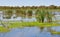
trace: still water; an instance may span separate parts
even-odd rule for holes
[[[59,31],[60,33],[60,27],[41,27],[43,28],[39,27],[26,27],[22,28],[15,28],[11,29],[11,31],[4,33],[0,33],[0,37],[60,37],[60,34],[51,34],[51,33],[48,28],[50,28],[52,30]]]
[[[57,32],[60,32],[60,26],[55,26],[57,27],[30,27],[18,28],[9,29],[11,30],[8,32],[6,32],[1,33],[0,31],[0,37],[60,37],[60,34],[52,34],[51,31],[53,31],[53,30]],[[55,20],[60,20],[60,15],[55,15]],[[59,13],[58,12],[58,14],[59,14]],[[34,17],[34,19],[35,19],[35,18]],[[27,20],[28,20],[28,19],[27,18]],[[25,19],[25,21],[26,21],[26,20]]]

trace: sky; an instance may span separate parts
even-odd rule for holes
[[[47,6],[52,5],[60,6],[60,0],[0,0],[0,6],[39,6],[43,5]]]

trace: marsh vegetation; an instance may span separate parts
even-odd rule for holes
[[[25,27],[29,27],[33,27],[32,29],[34,28],[35,29],[34,27],[37,27],[36,29],[38,29],[37,33],[40,29],[41,32],[45,31],[44,30],[46,26],[47,32],[50,32],[52,34],[60,34],[60,32],[58,32],[54,30],[53,30],[50,28],[56,26],[54,27],[59,26],[60,26],[60,23],[56,23],[59,22],[60,22],[59,20],[57,21],[56,21],[55,17],[57,17],[54,15],[57,15],[53,12],[60,12],[60,7],[57,7],[52,5],[48,7],[43,6],[37,7],[33,7],[35,6],[29,7],[30,6],[26,7],[22,6],[24,7],[0,7],[0,9],[3,13],[3,17],[2,15],[3,19],[0,19],[1,25],[3,26],[0,26],[0,32],[3,32],[1,33],[6,32],[10,32],[11,30],[15,31],[12,29],[18,28],[16,29],[20,28],[19,29],[23,29],[23,31]],[[53,20],[54,18],[55,20]],[[30,28],[28,28],[28,29],[29,29]],[[48,29],[49,29],[49,30],[48,31]],[[19,31],[20,30],[18,30],[18,31]],[[34,33],[35,33],[35,32],[34,31]],[[42,35],[43,35],[43,34],[42,33]]]

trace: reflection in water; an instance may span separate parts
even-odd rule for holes
[[[60,37],[60,34],[52,34],[52,32],[56,32],[54,31],[59,32],[60,32],[60,26],[58,27],[29,27],[21,28],[17,28],[11,29],[11,31],[10,32],[0,33],[0,37]],[[55,16],[57,20],[60,20],[60,16],[59,18],[56,16]],[[30,21],[34,19],[32,19],[30,20],[29,18]]]
[[[56,34],[51,34],[51,31],[53,31],[53,28],[51,27],[25,27],[23,28],[15,28],[10,30],[12,31],[5,33],[0,33],[0,37],[60,37],[60,35]]]
[[[45,27],[40,27],[40,32],[43,32],[44,28]]]
[[[6,35],[5,31],[4,33],[0,33],[0,37],[4,37]]]

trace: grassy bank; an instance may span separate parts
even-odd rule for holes
[[[2,26],[0,26],[0,32],[5,32],[9,31],[10,28],[18,28],[29,27],[37,26],[38,27],[45,27],[56,26],[60,26],[60,25],[59,25],[55,23],[45,23],[33,22],[12,22],[14,23],[9,23],[8,28],[6,28]],[[8,23],[8,22],[7,21],[7,23]],[[7,24],[6,23],[6,25],[7,25]]]
[[[41,27],[45,27],[56,26],[60,26],[59,24],[55,23],[45,23],[33,22],[16,22],[12,23],[8,23],[10,24],[9,27],[10,28],[21,27],[30,27],[34,26]]]
[[[7,28],[3,28],[5,27],[0,26],[0,32],[6,32],[11,31]]]

